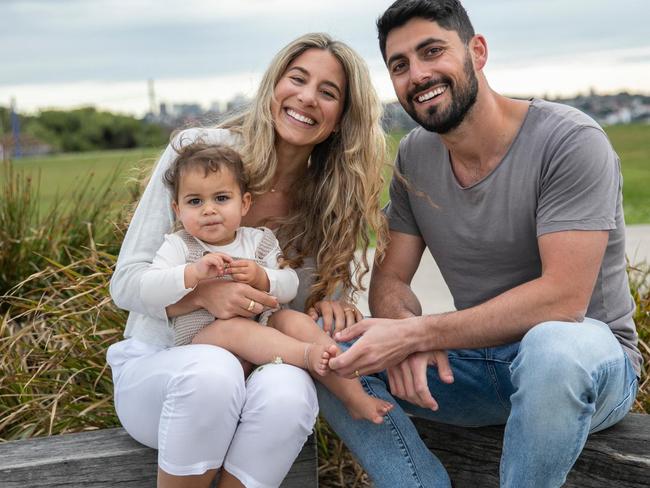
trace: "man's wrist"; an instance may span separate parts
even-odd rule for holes
[[[412,352],[427,352],[440,349],[435,340],[436,334],[434,330],[438,321],[439,316],[434,314],[412,317],[409,321],[409,341],[412,346]]]
[[[400,320],[401,331],[404,342],[406,346],[406,350],[409,355],[414,353],[420,351],[420,346],[419,342],[422,335],[422,330],[423,325],[420,321],[421,317],[415,316],[411,314],[411,315]]]

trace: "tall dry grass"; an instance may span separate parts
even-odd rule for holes
[[[130,201],[116,204],[110,188],[117,183],[115,179],[105,187],[94,188],[91,181],[78,193],[73,206],[60,205],[40,216],[35,205],[38,194],[38,183],[18,174],[9,165],[4,168],[0,222],[0,439],[4,441],[29,437],[111,427],[119,425],[113,409],[111,376],[105,362],[106,347],[121,338],[126,314],[113,305],[108,294],[108,284],[125,227],[112,222],[126,222],[131,203],[138,199],[138,186],[132,188]],[[322,487],[368,487],[367,476],[324,422],[319,420],[316,431],[319,454],[319,477]],[[650,266],[643,265],[632,268],[630,281],[639,308],[636,317],[646,364],[650,361]],[[650,379],[644,373],[635,411],[650,413]]]
[[[115,186],[122,183],[119,179],[119,168],[109,177],[96,184],[91,173],[86,179],[82,179],[72,193],[57,196],[48,210],[42,212],[38,197],[41,181],[16,171],[10,162],[5,162],[2,168],[0,198],[0,296],[32,274],[37,272],[47,265],[46,259],[68,264],[74,260],[72,254],[85,248],[92,242],[100,242],[104,250],[114,254],[118,253],[121,240],[116,238],[112,222],[118,222],[124,207],[115,205]],[[135,198],[134,184],[130,184],[131,196]],[[30,286],[38,280],[29,280],[23,286]]]
[[[124,313],[112,306],[107,287],[115,257],[110,254],[89,249],[86,257],[81,257],[66,265],[48,259],[45,267],[11,290],[5,297],[7,309],[0,326],[0,370],[0,439],[8,440],[117,426],[112,402],[112,382],[105,358],[106,347],[121,338]]]
[[[629,271],[631,290],[636,303],[637,307],[634,319],[639,336],[639,347],[644,359],[645,371],[642,372],[638,394],[635,402],[634,409],[635,412],[650,414],[650,263],[643,263],[638,265],[629,267]]]
[[[115,185],[120,184],[117,174],[96,186],[91,175],[71,194],[57,198],[51,208],[44,213],[39,212],[39,181],[15,171],[10,162],[3,166],[0,216],[0,356],[0,441],[118,425],[112,406],[112,384],[105,360],[105,348],[120,337],[125,314],[111,304],[107,286],[123,234],[123,228],[111,223],[124,221],[130,205],[115,206]]]

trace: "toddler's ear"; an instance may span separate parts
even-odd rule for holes
[[[252,197],[250,192],[245,192],[242,196],[242,213],[241,211],[242,216],[245,216],[249,210],[252,202]]]
[[[175,201],[176,200],[172,201],[172,208],[175,214],[177,220],[180,220],[180,210],[177,202]]]

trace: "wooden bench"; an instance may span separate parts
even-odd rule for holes
[[[104,430],[11,442],[0,444],[0,488],[50,487],[104,487],[135,488],[155,486],[156,468],[156,451],[141,445],[129,437],[123,429]],[[591,435],[585,448],[569,476],[566,487],[597,488],[650,487],[650,415],[630,414],[613,428]],[[498,470],[503,432],[502,426],[471,429],[444,425],[421,419],[414,419],[417,428],[428,447],[439,457],[448,470],[456,488],[485,488],[498,487]],[[283,484],[282,488],[317,488],[317,461],[314,440],[311,435]]]
[[[584,449],[569,475],[564,488],[599,488],[650,487],[650,415],[628,414],[621,422],[610,428],[590,436]],[[466,428],[454,427],[420,419],[414,419],[418,431],[431,451],[435,453],[447,469],[456,488],[490,488],[499,486],[499,464],[504,427]]]
[[[133,488],[156,487],[157,452],[136,442],[121,428],[0,443],[0,488],[56,487]],[[283,483],[281,488],[304,488],[317,487],[317,462],[315,442],[312,434],[306,443]]]

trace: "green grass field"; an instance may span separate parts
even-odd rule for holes
[[[78,191],[82,185],[90,185],[91,189],[99,189],[114,176],[117,184],[114,189],[117,201],[126,197],[126,182],[128,178],[137,177],[141,170],[151,168],[161,149],[134,149],[130,150],[102,151],[94,152],[62,154],[44,157],[25,158],[13,161],[14,170],[27,174],[40,183],[39,195],[42,210],[48,209],[58,197],[65,202],[72,191]],[[0,183],[4,177],[0,171]]]
[[[606,129],[611,141],[621,160],[624,183],[624,206],[626,222],[629,224],[650,223],[650,125],[627,125],[625,126],[613,126]]]
[[[137,174],[137,171],[151,167],[161,148],[121,151],[110,151],[74,154],[65,154],[47,157],[27,158],[13,162],[15,169],[27,172],[37,178],[40,173],[40,196],[43,207],[48,208],[59,194],[63,200],[71,190],[83,185],[98,187],[117,171],[118,175],[115,191],[117,200],[126,194],[126,179]],[[627,125],[625,126],[614,126],[606,129],[614,147],[621,158],[624,181],[624,201],[626,220],[628,224],[650,223],[650,125]],[[402,133],[389,134],[389,146],[393,157],[399,141]],[[382,197],[385,203],[388,197],[386,190]],[[386,171],[388,178],[391,171]]]

